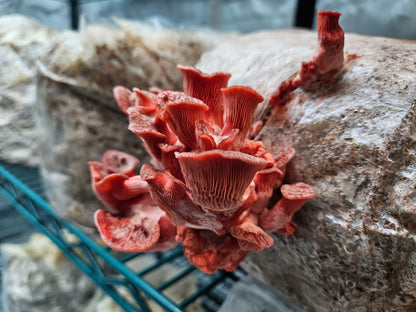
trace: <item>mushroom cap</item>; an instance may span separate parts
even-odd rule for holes
[[[280,189],[283,197],[289,200],[304,200],[312,198],[316,195],[312,187],[307,184],[302,182],[297,182],[299,183],[281,185],[281,189]]]
[[[242,203],[242,199],[245,191],[251,182],[256,172],[264,168],[267,162],[263,159],[239,152],[233,151],[223,151],[218,149],[198,153],[194,152],[174,153],[179,162],[186,184],[189,189],[194,202],[209,211],[213,211],[230,212],[239,208]]]
[[[231,227],[230,231],[231,235],[239,239],[240,245],[247,246],[243,241],[250,243],[251,250],[255,250],[260,251],[266,247],[270,247],[273,243],[273,238],[263,231],[260,227],[249,221],[245,221],[240,224],[236,226]]]
[[[330,33],[335,31],[339,31],[340,27],[341,28],[339,25],[339,19],[342,13],[330,11],[319,11],[317,15],[317,28],[318,34],[324,35],[327,36],[329,32]]]
[[[110,213],[103,210],[98,210],[95,214],[95,221],[96,225],[99,230],[101,237],[106,244],[115,250],[127,252],[139,252],[147,250],[158,242],[160,235],[160,228],[158,224],[160,217],[153,218],[148,216],[152,212],[148,209],[146,209],[141,212],[138,212],[133,216],[129,218],[124,217],[114,216]]]
[[[208,111],[209,107],[201,101],[191,97],[181,92],[164,91],[158,95],[158,99],[165,99],[160,101],[164,103],[165,109],[163,113],[163,117],[171,129],[177,136],[182,143],[190,149],[194,149],[197,145],[197,141],[195,131],[196,121],[204,119],[205,113]]]
[[[120,151],[114,150],[107,150],[103,156],[103,164],[107,166],[107,168],[115,172],[121,173],[130,176],[134,175],[134,169],[138,166],[140,162],[137,158],[132,155]]]
[[[209,212],[203,210],[200,206],[196,205],[188,195],[187,188],[184,183],[167,172],[157,172],[149,165],[145,164],[141,170],[141,175],[146,182],[148,183],[151,195],[156,204],[167,213],[168,216],[176,226],[181,226],[185,225],[192,228],[201,229],[207,229],[217,232],[224,230],[222,224],[216,220],[215,215]]]
[[[131,92],[128,88],[121,86],[117,86],[113,88],[113,94],[116,100],[116,101],[123,113],[127,114],[127,109],[130,107],[134,106],[135,103],[134,98],[134,93]]]
[[[185,227],[179,227],[176,239],[183,244],[184,249],[184,253],[190,263],[206,273],[211,274],[220,269],[224,269],[228,271],[232,271],[236,269],[240,263],[247,256],[247,251],[240,248],[238,240],[229,234],[222,235],[218,235],[211,231],[205,230],[197,230]]]
[[[224,126],[222,130],[223,135],[227,134],[234,129],[239,129],[238,140],[236,140],[235,149],[239,149],[243,143],[250,129],[255,110],[258,104],[263,101],[263,97],[251,88],[243,86],[233,86],[221,89],[223,98],[224,114]]]
[[[221,127],[223,126],[223,109],[221,89],[226,87],[231,76],[230,74],[222,73],[205,74],[193,67],[189,66],[178,65],[177,68],[183,73],[183,88],[185,93],[204,102],[210,108],[206,115],[207,119],[213,123]]]
[[[151,92],[147,91],[143,91],[137,88],[133,88],[133,91],[135,95],[135,106],[138,107],[140,112],[147,115],[154,115],[157,111],[158,110],[157,103],[157,95]]]

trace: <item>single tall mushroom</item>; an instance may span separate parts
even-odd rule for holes
[[[301,68],[296,78],[283,81],[270,97],[269,102],[272,106],[284,106],[291,100],[293,93],[297,88],[308,88],[316,86],[316,82],[329,84],[344,65],[344,33],[339,24],[339,18],[341,14],[337,12],[327,11],[320,11],[318,14],[317,24],[318,40],[318,45],[313,55],[312,60],[302,63]]]

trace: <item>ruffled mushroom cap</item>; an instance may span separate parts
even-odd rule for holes
[[[92,178],[93,190],[109,211],[98,210],[95,215],[95,222],[105,243],[116,250],[131,252],[136,251],[163,250],[171,248],[177,243],[175,240],[176,228],[168,219],[165,212],[158,207],[150,196],[148,185],[142,178],[133,172],[140,161],[133,156],[119,151],[111,150],[104,154],[102,163],[94,162],[89,162]]]
[[[148,192],[147,183],[143,181],[140,177],[134,176],[134,169],[139,164],[139,160],[133,156],[125,153],[113,150],[110,150],[105,153],[103,157],[103,163],[95,162],[89,162],[92,181],[93,189],[98,198],[103,202],[107,209],[115,213],[119,213],[128,210],[130,205],[129,201],[140,195]]]
[[[159,131],[155,126],[153,117],[147,116],[141,113],[137,107],[132,107],[128,109],[129,121],[129,130],[136,134],[142,141],[145,148],[148,153],[158,160],[162,159],[161,158],[161,152],[159,146],[160,143],[165,143],[167,140],[167,136]]]
[[[142,91],[138,88],[134,88],[132,93],[129,89],[122,86],[116,86],[113,90],[114,96],[121,110],[128,116],[128,109],[131,107],[137,107],[142,114],[151,115],[155,113],[157,109],[157,97],[154,93],[146,91]]]
[[[185,255],[190,263],[206,273],[211,274],[220,269],[224,269],[227,271],[234,271],[247,255],[247,251],[241,249],[237,239],[229,234],[222,235],[218,235],[211,231],[205,230],[198,230],[185,227],[179,227],[176,239],[183,244],[183,250]]]
[[[257,225],[257,217],[253,214],[248,214],[241,223],[235,225],[230,228],[230,233],[233,237],[237,238],[240,246],[244,250],[255,250],[260,251],[267,247],[270,247],[273,243],[273,239],[258,226]]]
[[[263,101],[263,97],[250,88],[241,86],[232,86],[221,90],[223,96],[224,114],[224,126],[222,130],[222,135],[228,134],[234,129],[238,129],[239,131],[237,138],[234,142],[234,149],[237,150],[241,147],[251,127],[253,116],[258,104]]]
[[[134,169],[139,165],[140,161],[135,157],[129,154],[122,152],[114,150],[109,150],[104,153],[102,161],[104,165],[111,171],[124,174],[130,177],[135,175]]]
[[[217,148],[217,143],[215,139],[216,134],[215,133],[215,129],[207,122],[203,120],[199,120],[196,122],[195,129],[198,145],[201,151],[205,151],[212,150]]]
[[[135,93],[135,106],[138,107],[140,112],[147,115],[152,115],[156,114],[158,110],[157,103],[157,95],[151,92],[145,91],[143,91],[137,88],[133,88],[133,92]]]
[[[186,95],[181,92],[164,91],[158,95],[159,103],[162,102],[165,107],[163,117],[169,126],[183,144],[190,149],[193,149],[197,147],[197,140],[195,134],[195,125],[197,120],[202,120],[209,108],[208,106],[201,101]]]
[[[222,128],[223,124],[223,109],[221,89],[226,87],[231,76],[230,74],[222,73],[215,73],[211,75],[205,74],[193,67],[188,66],[178,65],[177,68],[183,73],[183,88],[185,93],[204,102],[209,107],[209,111],[207,113],[207,120],[210,120],[214,124]]]
[[[199,205],[205,210],[215,212],[231,212],[237,210],[242,205],[244,192],[251,182],[256,172],[264,168],[266,164],[265,160],[257,157],[234,151],[213,150],[199,153],[193,152],[176,153],[186,184],[190,191],[193,202]]]
[[[284,172],[285,172],[285,169],[290,160],[295,156],[295,150],[292,148],[291,147],[284,149],[275,159],[275,164],[274,166]],[[279,184],[275,184],[275,187],[279,187],[281,185]]]
[[[170,171],[171,174],[175,177],[183,181],[183,178],[179,163],[175,155],[176,152],[180,152],[184,151],[185,147],[182,144],[172,145],[162,143],[158,145],[161,152],[161,157],[160,162],[165,169]]]
[[[166,217],[165,212],[155,205],[153,201],[149,195],[144,195],[132,205],[128,214],[122,215],[114,215],[103,210],[98,210],[95,214],[95,222],[100,233],[101,237],[106,244],[115,250],[127,252],[135,252],[165,250],[174,247],[177,243],[175,239],[176,233],[176,229],[169,221]]]
[[[124,175],[120,174],[114,174],[109,170],[102,164],[98,162],[89,162],[93,189],[96,195],[105,206],[109,210],[115,213],[117,213],[124,209],[123,205],[112,195],[112,191],[116,188],[119,189],[123,187],[124,181],[128,179],[128,177]]]
[[[250,210],[255,213],[261,213],[267,206],[269,200],[273,194],[274,189],[274,185],[275,185],[277,181],[282,181],[283,177],[283,172],[275,166],[257,172],[253,180],[255,184],[255,188],[257,197],[257,200],[250,206]]]
[[[163,209],[176,226],[186,226],[197,229],[209,229],[218,233],[223,233],[223,227],[221,223],[217,221],[214,215],[202,209],[192,201],[188,194],[185,184],[168,173],[156,172],[150,165],[144,165],[141,170],[141,176],[148,184],[152,197],[159,207]]]
[[[239,133],[239,129],[232,129],[229,133],[225,135],[221,135],[219,128],[214,128],[207,122],[203,120],[197,120],[195,129],[198,145],[201,151],[206,151],[215,149],[226,150],[230,150],[234,149],[235,144],[234,143],[236,140]]]
[[[137,212],[134,216],[126,217],[114,216],[110,213],[103,210],[98,210],[95,215],[95,222],[105,243],[113,249],[120,251],[132,252],[141,251],[148,249],[156,243],[160,236],[160,230],[158,223],[162,212],[159,208],[158,215],[154,218],[149,218],[148,214],[154,213],[153,208],[158,208],[153,206],[144,206],[142,210]]]
[[[135,105],[135,95],[128,89],[122,86],[115,86],[113,90],[113,94],[121,110],[126,114],[127,114],[127,109]]]
[[[285,148],[274,160],[273,166],[262,170],[256,173],[256,175],[253,180],[255,184],[256,188],[257,200],[250,208],[252,212],[259,213],[266,208],[269,200],[273,194],[273,190],[281,186],[285,173],[288,162],[292,159],[295,154],[294,148]]]
[[[266,168],[273,166],[275,163],[275,161],[270,153],[267,153],[262,141],[255,141],[247,139],[246,139],[243,145],[240,150],[240,152],[251,155],[257,157],[262,158],[266,160]]]
[[[308,185],[302,182],[301,182],[290,185],[283,185],[281,188],[282,198],[271,210],[264,210],[260,217],[260,226],[267,232],[271,232],[275,231],[280,234],[287,235],[291,234],[295,231],[297,226],[291,221],[293,214],[305,203],[307,199],[313,198],[315,195],[314,190]]]

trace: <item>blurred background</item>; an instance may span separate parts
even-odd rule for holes
[[[342,13],[341,25],[345,31],[363,34],[408,39],[416,39],[416,0],[401,0],[397,1],[385,0],[296,0],[183,0],[179,1],[171,0],[47,0],[40,1],[31,0],[0,0],[0,14],[21,14],[34,17],[47,26],[57,29],[77,29],[83,25],[93,23],[111,24],[111,16],[143,21],[166,26],[200,28],[207,28],[224,31],[237,31],[245,33],[263,29],[278,29],[296,26],[310,28],[314,26],[315,12],[319,10],[328,10],[337,11]]]

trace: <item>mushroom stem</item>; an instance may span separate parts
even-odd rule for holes
[[[282,197],[276,205],[271,210],[264,210],[259,219],[260,225],[266,232],[271,232],[276,231],[281,234],[292,234],[296,228],[295,224],[291,222],[293,214],[300,209],[307,199],[314,197],[315,194],[312,188],[308,185],[304,183],[296,183],[291,185],[284,185],[281,187]]]
[[[310,88],[315,86],[314,82],[321,82],[328,84],[332,81],[335,76],[341,69],[344,63],[344,57],[343,53],[344,45],[344,33],[338,22],[341,14],[337,12],[325,11],[319,11],[317,22],[318,44],[311,61],[303,62],[296,78],[283,81],[272,94],[269,100],[270,105],[275,107],[284,106],[290,102],[293,97],[293,92],[298,88]]]
[[[268,210],[264,210],[259,219],[260,225],[264,230],[266,232],[270,232],[281,231],[285,229],[291,222],[292,217],[295,212],[299,210],[306,201],[307,200],[289,200],[283,197],[272,209]]]

